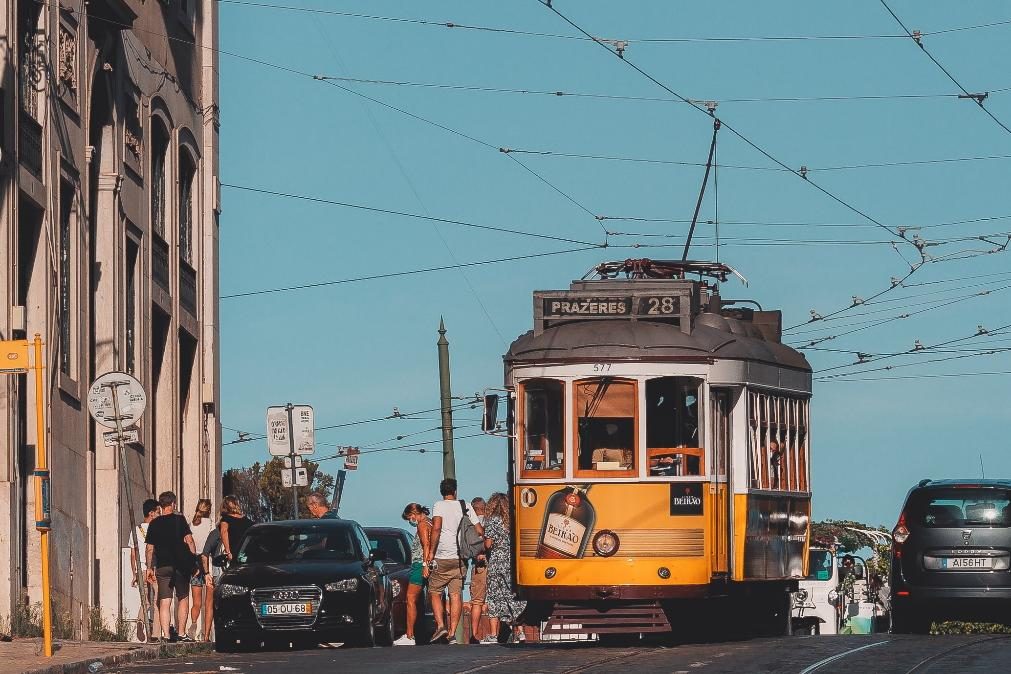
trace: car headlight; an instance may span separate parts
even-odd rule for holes
[[[359,581],[358,578],[350,578],[328,583],[325,585],[325,589],[330,592],[353,592],[357,590]]]
[[[391,581],[391,587],[392,595],[395,599],[399,595],[402,589],[400,580],[395,579]]]
[[[217,590],[221,598],[227,598],[229,597],[245,595],[249,593],[249,588],[240,585],[228,584],[221,584],[217,586]]]

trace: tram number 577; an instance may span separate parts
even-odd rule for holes
[[[595,363],[592,367],[593,372],[607,372],[611,370],[612,364],[610,363]]]
[[[643,303],[640,307],[640,314],[652,315],[656,316],[661,315],[671,315],[679,312],[679,306],[678,297],[668,296],[661,296],[657,297],[646,297],[641,300]]]

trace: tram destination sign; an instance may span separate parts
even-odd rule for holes
[[[541,317],[548,320],[571,319],[636,317],[670,317],[679,316],[681,312],[682,296],[675,294],[655,294],[628,296],[594,296],[563,294],[541,296]]]

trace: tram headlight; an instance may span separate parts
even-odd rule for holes
[[[549,579],[553,579],[557,573],[557,569],[554,567],[547,567],[544,572],[545,578]]]
[[[604,529],[598,532],[594,537],[592,543],[593,550],[597,556],[604,557],[609,557],[615,554],[619,548],[620,544],[620,539],[613,531]]]
[[[657,573],[660,578],[666,580],[671,577],[671,572],[669,568],[665,567],[660,567]]]
[[[808,599],[809,595],[807,589],[800,589],[794,593],[795,605],[805,605]]]
[[[839,598],[839,594],[837,590],[834,589],[829,591],[827,596],[829,603],[835,605]]]

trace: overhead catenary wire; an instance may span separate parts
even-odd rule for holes
[[[297,12],[417,25],[466,31],[475,31],[508,35],[574,41],[603,41],[601,37],[559,34],[497,26],[483,26],[442,20],[389,16],[311,7],[295,6],[249,0],[216,0],[221,4],[225,4],[293,12]],[[629,44],[656,44],[740,42],[787,42],[880,40],[903,39],[905,34],[814,34],[810,35],[699,36],[633,37],[621,40]],[[1007,24],[1010,20],[968,26],[952,27],[923,34],[936,35],[954,32],[985,29]]]
[[[219,296],[222,300],[288,292],[374,280],[400,277],[404,276],[495,264],[582,252],[607,247],[603,245],[593,245],[579,248],[535,253],[485,260],[407,270],[325,281],[295,285],[261,289],[230,294]]]
[[[1007,133],[1011,135],[1011,128],[989,110],[984,104],[983,100],[987,94],[972,93],[961,84],[952,74],[926,47],[922,39],[922,34],[912,32],[892,9],[885,0],[878,0],[881,4],[907,35],[934,64],[944,73],[946,77],[962,91],[965,99],[970,99],[994,122]]]

